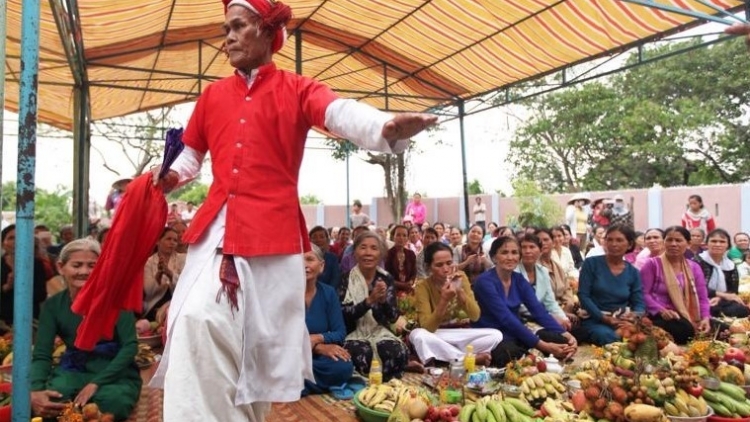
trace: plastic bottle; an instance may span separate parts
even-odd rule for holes
[[[378,385],[382,384],[383,377],[381,363],[377,357],[373,357],[370,368],[369,377],[369,385]]]
[[[465,370],[467,375],[475,371],[476,365],[476,357],[474,353],[473,345],[470,344],[466,346],[466,353],[464,357],[464,362],[463,362]]]
[[[463,361],[459,359],[454,359],[450,365],[450,380],[445,392],[442,396],[447,404],[463,404],[464,400],[464,388],[466,373],[464,366]]]

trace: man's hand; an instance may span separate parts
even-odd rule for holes
[[[409,139],[427,128],[437,123],[437,116],[420,113],[399,113],[393,116],[395,117],[383,126],[382,135],[389,143],[392,147],[396,141],[404,139]]]
[[[178,173],[172,170],[169,170],[166,176],[160,179],[159,174],[161,170],[161,165],[157,165],[151,169],[153,184],[161,188],[164,193],[166,194],[172,191],[178,185],[179,181],[179,177]]]
[[[750,47],[750,24],[743,24],[739,23],[731,26],[725,29],[725,33],[732,35],[743,36],[745,37],[745,42],[749,49]]]

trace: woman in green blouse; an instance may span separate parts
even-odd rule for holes
[[[114,414],[116,420],[126,420],[139,398],[142,381],[139,371],[133,361],[138,349],[134,315],[130,312],[121,312],[111,341],[101,341],[91,353],[74,348],[75,335],[83,317],[72,313],[71,306],[76,296],[87,280],[100,254],[100,246],[95,240],[81,239],[68,243],[61,251],[57,265],[60,274],[64,279],[68,288],[49,298],[42,306],[36,343],[33,351],[31,371],[31,400],[33,413],[44,418],[53,418],[59,415],[66,402],[72,401],[75,405],[82,406],[88,403],[96,403],[102,412]],[[56,336],[60,337],[66,346],[66,352],[62,355],[59,366],[53,366],[52,355]]]

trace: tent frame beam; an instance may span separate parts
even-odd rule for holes
[[[710,14],[657,2],[653,0],[619,0],[619,1],[655,9],[696,19],[701,20],[718,23],[724,25],[730,25],[734,23],[747,23],[746,20],[714,5],[706,0],[693,0],[715,11],[716,15]],[[727,16],[727,19],[721,17],[721,15]]]

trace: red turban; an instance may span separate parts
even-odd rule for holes
[[[291,8],[287,5],[275,0],[222,0],[226,14],[228,7],[236,5],[244,7],[260,17],[261,19],[261,30],[273,31],[275,36],[273,41],[272,48],[273,53],[278,52],[283,46],[287,37],[286,26],[291,19],[292,15]]]

